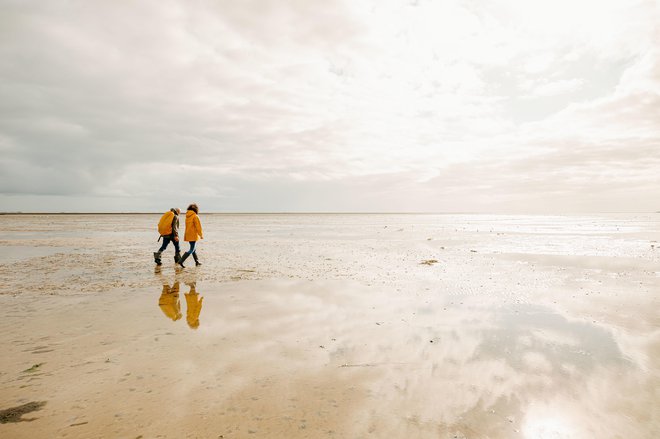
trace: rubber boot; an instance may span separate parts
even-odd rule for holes
[[[174,256],[174,262],[178,264],[181,258],[181,254],[180,252],[176,252]]]
[[[198,256],[196,252],[195,252],[192,254],[194,259],[195,263],[196,266],[200,266],[202,265],[199,261]]]
[[[162,252],[158,251],[153,253],[155,262],[158,266],[162,265],[161,256]]]
[[[183,266],[184,261],[191,255],[189,253],[185,253],[179,260],[177,263],[183,268],[185,268],[184,264]]]

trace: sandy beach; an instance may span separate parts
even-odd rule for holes
[[[373,214],[201,215],[206,235],[199,248],[202,267],[175,268],[170,247],[159,269],[153,263],[158,215],[0,215],[0,314],[0,438],[364,438],[657,438],[660,430],[660,214],[561,216]]]

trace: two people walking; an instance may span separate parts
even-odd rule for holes
[[[181,255],[179,243],[179,219],[180,209],[173,208],[163,214],[158,224],[159,240],[163,237],[163,243],[157,252],[154,252],[154,260],[157,265],[162,265],[161,257],[163,252],[168,246],[171,241],[174,245],[175,251],[174,262],[184,268],[183,262],[191,255],[195,261],[196,266],[200,266],[199,258],[196,252],[196,243],[198,239],[203,239],[203,232],[200,220],[198,215],[199,209],[197,205],[193,203],[188,206],[186,216],[184,240],[189,243],[190,248],[187,252]]]

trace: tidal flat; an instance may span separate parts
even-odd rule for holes
[[[151,438],[319,438],[657,438],[660,430],[660,214],[565,216],[362,214],[202,215],[206,240],[199,242],[200,268],[189,260],[185,269],[174,267],[172,247],[165,251],[161,268],[153,264],[159,215],[1,215],[0,304],[0,438],[94,437]]]

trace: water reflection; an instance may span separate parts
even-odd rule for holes
[[[181,320],[182,316],[180,296],[180,282],[176,279],[171,286],[167,283],[163,283],[161,294],[158,300],[158,305],[165,316],[173,321]],[[196,281],[184,282],[189,289],[184,295],[186,303],[186,319],[188,326],[192,329],[197,329],[200,325],[200,315],[202,307],[203,298],[196,289]]]
[[[171,287],[167,284],[163,284],[161,296],[159,297],[158,304],[161,310],[165,315],[167,317],[174,321],[179,320],[182,316],[179,295],[179,282],[175,281]]]
[[[202,307],[202,303],[203,299],[196,290],[196,284],[193,282],[187,284],[189,291],[185,294],[187,310],[186,314],[188,326],[192,329],[197,329],[200,324],[199,317]]]
[[[579,320],[571,321],[547,307],[527,304],[500,308],[492,317],[495,324],[494,328],[482,335],[482,341],[476,353],[476,358],[502,358],[513,368],[547,373],[563,369],[578,370],[585,373],[599,366],[624,364],[626,360],[610,332],[603,327]]]
[[[264,405],[276,407],[283,389],[297,401],[296,407],[336,413],[339,425],[343,407],[359,407],[344,437],[361,437],[367,430],[377,437],[481,437],[526,439],[576,437],[607,437],[608,431],[626,432],[643,439],[648,428],[639,422],[657,406],[651,377],[635,359],[647,351],[643,336],[634,347],[629,346],[624,354],[619,333],[604,322],[597,323],[547,306],[507,303],[498,297],[400,294],[339,284],[326,287],[318,283],[286,285],[232,285],[233,294],[215,295],[202,332],[217,347],[218,358],[203,358],[230,370],[241,370],[255,385],[246,384],[227,404],[237,407],[237,413],[261,413]],[[286,380],[273,371],[293,371]],[[325,406],[323,401],[342,401],[336,405]],[[315,392],[309,391],[309,383],[316,383]],[[284,428],[284,422],[269,428]],[[636,348],[640,355],[629,355]]]
[[[569,420],[565,417],[559,416],[555,413],[550,412],[534,416],[530,416],[524,423],[523,430],[524,439],[558,439],[579,437],[575,428]]]

